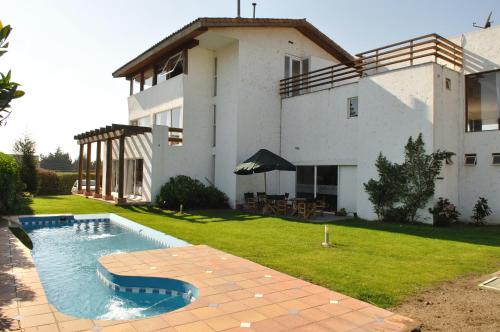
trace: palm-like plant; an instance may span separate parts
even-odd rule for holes
[[[11,112],[10,107],[10,102],[14,99],[22,97],[24,95],[24,91],[19,90],[18,88],[21,84],[11,81],[11,70],[6,74],[0,73],[0,126],[5,125],[6,123],[6,119],[10,116]],[[8,25],[4,26],[0,20],[0,56],[4,55],[7,51],[9,44],[7,40],[12,30],[13,29]]]

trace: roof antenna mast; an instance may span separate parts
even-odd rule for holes
[[[493,21],[491,19],[492,13],[491,11],[487,18],[485,23],[484,26],[478,26],[474,21],[473,26],[473,27],[477,28],[486,29],[490,28]]]
[[[237,0],[237,18],[240,18],[241,17],[241,13],[240,11],[241,5],[240,0]]]
[[[253,17],[255,20],[256,16],[256,9],[257,3],[253,2],[255,3],[252,3],[253,9]]]

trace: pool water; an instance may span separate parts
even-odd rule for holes
[[[147,250],[163,248],[167,245],[142,236],[139,232],[128,229],[109,221],[73,221],[40,226],[36,225],[23,226],[34,243],[32,254],[39,275],[49,302],[64,314],[89,319],[122,320],[135,319],[159,314],[177,309],[184,306],[190,302],[189,298],[180,294],[173,295],[167,294],[124,292],[116,291],[105,285],[99,278],[97,274],[98,262],[99,257],[115,253]]]

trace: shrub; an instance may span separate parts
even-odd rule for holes
[[[398,217],[399,222],[406,220],[413,223],[418,219],[417,212],[425,206],[429,200],[434,194],[435,188],[435,182],[441,170],[444,160],[449,160],[455,153],[438,150],[428,155],[425,151],[425,147],[421,133],[415,140],[410,136],[404,150],[405,158],[404,162],[400,164],[389,162],[381,153],[377,159],[376,166],[379,176],[378,180],[370,179],[364,186],[370,200],[379,219],[391,221],[389,217]],[[406,216],[400,215],[406,212]]]
[[[71,190],[76,180],[78,180],[78,173],[72,172],[55,172],[43,169],[39,169],[38,172],[40,178],[39,185],[38,195],[71,195]],[[95,179],[95,174],[91,174],[91,179]],[[85,181],[82,185],[85,186]]]
[[[396,207],[392,207],[386,210],[384,215],[384,219],[383,220],[387,222],[400,223],[400,224],[409,222],[409,218],[408,211],[405,206],[398,206]]]
[[[6,213],[15,207],[19,201],[20,197],[20,193],[22,190],[22,186],[19,180],[19,173],[18,166],[14,158],[6,154],[0,152],[0,214]]]
[[[347,210],[344,208],[340,208],[336,213],[337,216],[341,216],[342,217],[347,216]]]
[[[492,214],[490,213],[492,212],[488,204],[488,200],[482,197],[479,197],[479,198],[475,205],[473,209],[473,216],[471,216],[471,217],[476,225],[484,225],[486,217],[487,217]]]
[[[175,177],[171,177],[167,183],[163,185],[156,199],[157,205],[163,208],[175,210],[179,209],[179,208],[182,203],[184,209],[224,208],[228,206],[227,202],[228,200],[226,195],[215,187],[208,187],[199,181],[183,175],[180,175]]]
[[[435,204],[433,208],[429,208],[429,212],[433,215],[433,226],[448,226],[452,223],[457,221],[460,214],[456,209],[456,207],[454,204],[450,203],[448,199],[444,199],[440,196],[439,199]]]
[[[39,181],[38,191],[37,194],[40,195],[56,195],[60,194],[59,178],[55,172],[43,169],[37,169]]]

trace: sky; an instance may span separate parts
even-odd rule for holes
[[[9,52],[0,58],[0,71],[5,73],[11,68],[14,81],[21,83],[26,96],[11,103],[13,112],[6,126],[0,127],[0,151],[10,153],[15,140],[28,133],[37,143],[37,153],[48,154],[60,147],[74,158],[78,155],[78,146],[72,137],[76,134],[114,123],[126,124],[128,119],[127,99],[130,86],[124,78],[112,78],[113,71],[168,35],[198,17],[236,17],[236,0],[175,1],[167,0],[30,0],[14,1],[0,0],[0,18],[4,24],[10,24],[13,28],[10,38]],[[347,1],[325,0],[241,0],[242,17],[252,17],[252,2],[257,2],[257,17],[305,18],[352,54],[433,32],[446,36],[453,36],[473,30],[472,23],[483,24],[489,12],[493,10],[493,21],[500,20],[500,0],[407,0]]]

